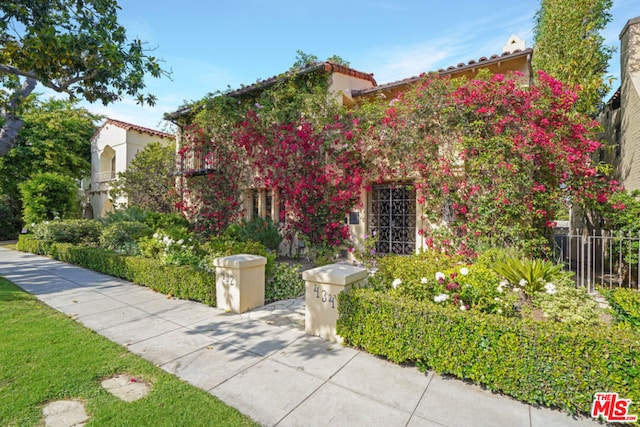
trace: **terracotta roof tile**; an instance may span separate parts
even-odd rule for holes
[[[354,69],[330,62],[317,62],[299,70],[289,71],[283,73],[257,82],[253,84],[227,93],[230,96],[238,96],[253,92],[253,91],[263,89],[273,85],[278,82],[289,77],[300,74],[305,74],[319,70],[323,70],[327,72],[333,72],[347,75],[370,81],[375,86],[377,84],[372,74],[361,72]]]
[[[495,54],[490,56],[490,58],[482,57],[476,61],[472,59],[466,63],[461,62],[454,66],[448,66],[446,69],[442,68],[438,70],[439,74],[444,75],[456,73],[467,69],[471,69],[478,66],[484,66],[506,60],[528,55],[534,51],[531,47],[523,50],[518,49],[511,52],[505,52],[501,55]],[[415,82],[419,80],[421,76],[415,76],[405,79],[384,84],[368,89],[353,91],[352,94],[355,97],[361,96],[396,87],[401,86]]]
[[[142,133],[146,133],[151,135],[160,137],[165,138],[175,138],[175,135],[144,127],[138,125],[132,124],[117,120],[108,118],[104,124],[102,125],[100,129],[104,128],[108,123],[126,130],[134,130]]]

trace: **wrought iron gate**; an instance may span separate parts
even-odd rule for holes
[[[416,203],[415,190],[410,186],[402,184],[394,185],[377,185],[372,188],[370,200],[369,219],[369,233],[375,233],[377,239],[376,248],[377,252],[383,254],[411,254],[415,252],[416,244]]]
[[[593,291],[595,286],[599,285],[611,287],[627,287],[640,290],[640,270],[638,266],[640,262],[640,235],[624,234],[620,232],[606,231],[602,231],[598,233],[594,232],[590,235],[580,233],[574,234],[558,234],[554,236],[555,256],[556,262],[564,264],[567,270],[576,272],[576,285],[586,287],[589,292]]]

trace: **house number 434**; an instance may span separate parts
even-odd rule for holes
[[[331,304],[331,308],[335,308],[336,296],[332,294],[327,293],[327,291],[322,289],[320,289],[318,285],[315,285],[313,291],[315,293],[316,297],[317,298],[321,299],[322,302]]]

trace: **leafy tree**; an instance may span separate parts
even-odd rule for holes
[[[15,232],[20,228],[15,224],[20,222],[22,206],[18,185],[37,173],[46,172],[58,173],[78,180],[90,172],[90,140],[96,129],[94,123],[99,117],[82,108],[77,108],[74,102],[70,101],[52,99],[42,102],[31,97],[26,106],[22,117],[24,125],[19,134],[16,146],[6,155],[0,158],[0,192],[3,196],[5,216],[15,218],[6,222],[6,228]]]
[[[4,193],[11,194],[17,191],[17,183],[25,181],[36,172],[56,172],[77,179],[81,178],[90,172],[90,140],[96,130],[95,122],[101,118],[82,108],[77,108],[72,101],[50,99],[44,102],[37,100],[30,101],[22,116],[24,125],[19,134],[16,145],[9,153],[0,159],[0,190]]]
[[[167,74],[160,66],[156,58],[149,55],[139,38],[128,42],[124,28],[117,21],[117,11],[119,7],[116,0],[24,0],[19,2],[3,1],[0,5],[0,83],[4,88],[0,93],[0,116],[3,126],[0,130],[0,157],[5,155],[16,143],[23,121],[21,117],[24,102],[39,83],[55,91],[86,99],[91,102],[100,101],[105,105],[118,100],[124,95],[134,96],[139,103],[155,104],[154,95],[142,93],[145,88],[144,77],[148,74],[156,78]]]
[[[110,193],[114,199],[119,196],[126,196],[128,200],[128,205],[159,212],[168,213],[174,211],[175,203],[174,196],[175,144],[165,145],[155,142],[146,146],[132,161],[126,171],[118,174],[118,178],[113,185],[114,189]]]
[[[296,50],[296,59],[291,69],[296,70],[302,69],[318,62],[319,58],[315,55],[306,53],[301,50]],[[335,54],[325,60],[328,62],[330,62],[347,67],[349,67],[350,63],[339,55]]]
[[[23,219],[26,224],[36,224],[47,220],[73,218],[77,216],[79,212],[78,187],[75,181],[70,177],[54,173],[39,173],[19,185],[22,201],[24,207],[23,214]]]
[[[576,105],[577,110],[592,116],[601,105],[603,96],[608,92],[610,85],[605,79],[609,60],[615,48],[604,45],[604,38],[600,33],[612,19],[609,11],[612,6],[612,0],[578,0],[574,1],[558,0],[542,0],[536,15],[536,24],[534,29],[535,51],[532,61],[533,69],[542,70],[564,83],[572,85],[579,85],[581,89]]]

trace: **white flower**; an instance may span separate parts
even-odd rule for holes
[[[466,310],[466,306],[461,302],[460,309],[461,311],[465,311]]]
[[[513,292],[519,292],[520,290],[520,288],[516,287],[514,287],[513,290]]]
[[[469,269],[465,267],[464,267],[460,269],[460,274],[464,276],[468,275],[469,271]]]
[[[402,284],[402,280],[400,279],[395,279],[392,283],[393,288],[395,289],[400,285]]]
[[[180,245],[181,245],[185,242],[183,241],[185,240],[182,239],[178,240],[177,244]]]
[[[496,288],[499,293],[502,293],[503,291],[503,287],[502,283]]]
[[[502,309],[497,309],[497,314],[502,314]]]
[[[502,302],[502,299],[497,297],[495,297],[494,300],[498,302]]]
[[[555,285],[552,283],[547,283],[544,287],[546,291],[546,293],[550,295],[554,295],[557,291]]]
[[[159,235],[157,232],[153,234],[153,238],[156,239],[160,238],[159,237]]]
[[[522,278],[519,282],[519,286],[522,287],[523,287],[528,283],[526,279]]]
[[[444,273],[440,272],[436,272],[435,276],[436,280],[442,280],[440,279],[444,280],[445,278],[445,277]]]
[[[444,294],[436,295],[438,296],[434,297],[434,301],[438,303],[446,301],[449,297],[448,295],[443,293]]]
[[[509,285],[509,282],[505,281],[501,281],[499,284],[499,286],[504,287],[505,287]]]
[[[428,283],[427,282],[427,278],[423,277],[421,279],[421,283],[424,284]]]

